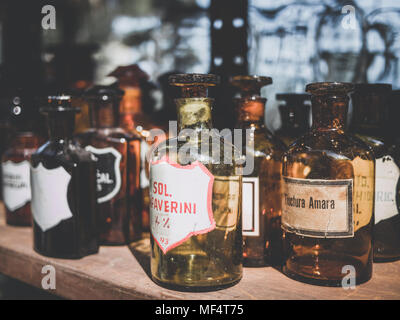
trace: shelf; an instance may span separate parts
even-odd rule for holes
[[[4,207],[0,205],[0,273],[40,288],[43,275],[41,271],[43,266],[49,264],[56,268],[56,289],[51,292],[67,299],[212,299],[222,299],[227,300],[246,299],[400,299],[400,261],[391,263],[379,264],[374,264],[374,274],[371,280],[353,290],[349,289],[322,287],[304,284],[290,279],[273,268],[245,268],[243,278],[239,284],[227,289],[213,292],[199,293],[192,293],[173,291],[162,288],[153,283],[150,277],[149,262],[149,237],[128,246],[112,247],[101,247],[99,253],[79,260],[69,260],[48,258],[35,253],[32,248],[32,228],[14,227],[6,226],[4,219]]]

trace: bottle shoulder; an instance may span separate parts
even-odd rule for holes
[[[361,139],[354,135],[337,130],[325,130],[327,131],[312,130],[298,139],[291,145],[288,148],[284,155],[287,157],[295,157],[299,156],[302,157],[307,154],[312,154],[315,156],[322,155],[326,157],[343,160],[348,159],[352,160],[359,157],[365,160],[374,160],[375,156],[371,147]]]
[[[57,168],[55,167],[63,166],[68,168],[72,168],[76,167],[82,163],[88,163],[95,162],[95,160],[91,153],[80,147],[78,144],[71,141],[55,142],[57,141],[48,141],[43,145],[38,148],[36,152],[32,154],[31,159],[32,164],[35,168],[41,161],[47,169]]]

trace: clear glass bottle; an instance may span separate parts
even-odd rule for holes
[[[11,121],[15,132],[8,147],[2,156],[2,181],[3,201],[5,205],[6,213],[6,221],[8,225],[25,226],[32,226],[31,201],[30,170],[30,157],[42,143],[41,138],[33,131],[33,127],[34,120],[38,118],[36,114],[39,111],[34,106],[29,104],[26,100],[22,102],[20,97],[14,97],[11,109]]]
[[[74,118],[79,109],[71,107],[71,96],[55,96],[48,99],[48,106],[40,110],[47,115],[50,140],[40,147],[31,157],[31,177],[32,199],[31,203],[33,219],[34,250],[43,255],[61,258],[78,258],[98,252],[97,210],[96,199],[96,164],[93,156],[73,142],[72,137],[74,130]]]
[[[77,136],[76,138],[84,148],[92,153],[97,159],[97,187],[100,242],[107,245],[119,245],[126,244],[141,237],[141,208],[142,204],[140,188],[140,137],[119,127],[119,105],[123,92],[114,85],[109,86],[93,86],[86,91],[85,96],[89,104],[91,124],[92,128]]]
[[[361,141],[346,133],[346,121],[349,99],[348,94],[353,90],[353,85],[348,83],[326,82],[307,84],[306,91],[312,94],[312,127],[310,132],[296,141],[283,156],[282,226],[284,231],[285,264],[283,270],[287,275],[298,280],[323,285],[340,286],[345,275],[351,270],[357,284],[370,280],[372,273],[372,239],[375,171],[373,152]]]
[[[376,158],[375,165],[375,215],[374,238],[374,261],[392,261],[400,258],[400,210],[398,201],[400,184],[399,185],[400,177],[399,160],[393,147],[395,128],[389,125],[389,115],[392,89],[390,84],[357,84],[352,95],[352,102],[354,115],[352,123],[352,130],[356,135],[370,146],[373,151]]]
[[[237,122],[235,128],[242,130],[243,151],[247,159],[251,158],[251,163],[254,167],[249,173],[243,172],[242,212],[243,222],[243,228],[244,250],[243,254],[245,266],[262,266],[266,264],[279,265],[282,254],[281,207],[281,158],[285,148],[284,144],[278,139],[274,137],[264,124],[264,114],[266,99],[260,96],[260,89],[264,86],[271,84],[273,80],[269,77],[253,76],[236,76],[231,79],[231,84],[240,89],[241,97],[234,99],[237,110]]]
[[[151,248],[151,273],[154,281],[168,287],[189,290],[210,290],[232,285],[238,282],[242,276],[242,253],[241,192],[241,167],[238,162],[238,150],[212,130],[211,110],[213,99],[207,97],[207,88],[220,82],[216,75],[188,74],[177,74],[169,78],[170,84],[181,88],[183,97],[176,100],[178,115],[178,136],[162,142],[153,150],[150,160],[150,204]]]
[[[297,139],[305,134],[309,129],[310,106],[306,103],[310,100],[310,95],[306,94],[292,93],[287,93],[283,94],[277,94],[275,99],[285,102],[279,106],[279,110],[281,118],[281,127],[273,133],[288,146],[292,144]]]

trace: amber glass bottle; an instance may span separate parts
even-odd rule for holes
[[[355,278],[357,284],[369,280],[372,274],[372,241],[374,190],[374,156],[366,144],[346,133],[346,121],[349,99],[348,94],[353,88],[353,84],[332,82],[308,84],[306,89],[312,96],[312,127],[310,132],[296,141],[283,156],[282,226],[284,230],[285,263],[283,270],[289,276],[302,281],[323,285],[340,286],[348,270],[354,271],[350,276]]]
[[[82,146],[97,158],[97,194],[100,240],[102,244],[113,245],[120,245],[128,243],[141,237],[141,196],[139,186],[140,180],[139,176],[140,166],[140,136],[129,133],[118,126],[118,108],[123,91],[114,86],[93,86],[87,90],[85,95],[90,107],[90,115],[92,128],[76,137]]]
[[[393,147],[395,128],[388,125],[390,121],[389,116],[391,97],[391,84],[357,84],[354,92],[352,96],[353,112],[352,131],[372,148],[376,158],[375,169],[375,216],[374,239],[374,261],[388,261],[395,260],[400,258],[400,213],[398,200],[399,196],[399,183],[400,179],[399,159],[396,155],[396,151]]]
[[[294,142],[294,141],[308,132],[309,128],[309,124],[310,108],[308,102],[310,99],[310,94],[287,93],[285,94],[277,94],[276,99],[284,102],[279,106],[279,110],[281,118],[281,127],[275,131],[275,135],[279,138],[288,146]]]
[[[34,106],[23,102],[18,98],[19,103],[11,105],[11,119],[15,132],[7,149],[2,156],[2,183],[3,199],[6,210],[6,220],[7,224],[19,226],[32,226],[31,203],[30,168],[30,158],[39,146],[41,141],[40,137],[33,131],[33,121],[38,118],[36,114],[39,111]],[[15,97],[13,102],[17,102]]]
[[[231,285],[239,281],[242,276],[242,237],[241,210],[241,178],[236,149],[212,129],[211,110],[213,99],[207,98],[207,88],[216,85],[220,79],[214,75],[188,74],[178,74],[170,77],[170,85],[181,87],[183,97],[176,100],[178,115],[178,136],[164,141],[153,150],[150,160],[150,209],[151,231],[151,271],[153,280],[168,287],[191,290],[209,290]]]
[[[149,86],[149,75],[142,70],[137,64],[126,66],[120,66],[108,75],[118,79],[119,86],[125,93],[120,104],[120,111],[119,123],[122,128],[135,135],[139,134],[142,139],[140,156],[141,160],[140,181],[140,185],[142,196],[142,225],[144,231],[149,231],[149,183],[148,174],[146,174],[146,157],[152,142],[146,140],[149,135],[149,130],[157,127],[151,117],[143,111],[146,104]],[[161,139],[165,140],[165,136]]]
[[[49,97],[49,105],[40,110],[48,116],[48,123],[50,140],[40,147],[31,157],[32,214],[33,218],[34,249],[42,255],[63,258],[80,258],[86,255],[98,252],[97,214],[96,209],[96,169],[94,157],[88,152],[82,149],[72,141],[72,137],[74,129],[74,117],[78,109],[71,107],[71,98],[67,96]]]
[[[245,154],[247,161],[243,174],[242,210],[244,247],[243,252],[244,266],[261,266],[267,264],[278,265],[282,255],[281,208],[281,158],[285,148],[284,144],[278,139],[274,137],[264,125],[264,112],[266,99],[259,96],[261,87],[272,83],[272,79],[268,77],[252,76],[236,76],[231,79],[231,83],[240,89],[241,97],[235,99],[237,111],[237,119],[236,128],[242,130],[243,153]]]

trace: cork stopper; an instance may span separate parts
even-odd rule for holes
[[[272,84],[273,82],[271,77],[262,76],[248,75],[238,75],[240,76],[235,76],[230,79],[230,83],[235,87],[239,88],[241,97],[243,98],[248,97],[260,97],[260,92],[262,87]]]
[[[208,90],[207,92],[208,87],[212,87],[218,85],[220,82],[220,77],[216,75],[212,74],[176,74],[170,76],[168,80],[170,85],[180,87],[182,88],[182,97],[190,98],[191,97],[208,97]]]

